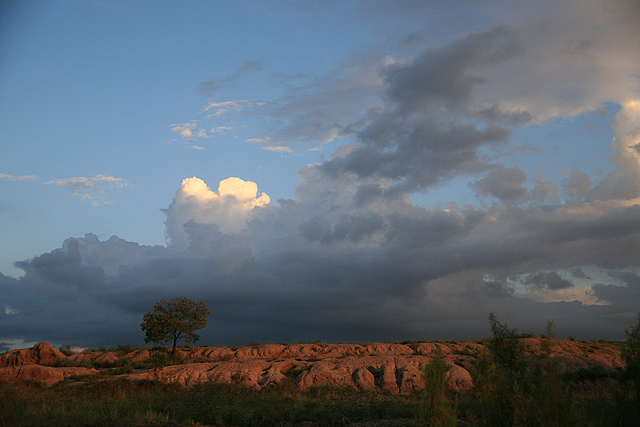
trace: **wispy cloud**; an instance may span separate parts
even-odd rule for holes
[[[0,173],[0,179],[3,179],[15,181],[31,181],[36,180],[39,178],[35,175],[17,176],[15,176],[11,175],[2,173]]]
[[[243,76],[253,73],[261,71],[265,68],[261,60],[248,60],[241,63],[237,70],[233,73],[229,75],[203,82],[198,85],[198,92],[203,95],[208,96],[212,96],[213,94],[221,89],[227,89],[231,86],[235,85]]]
[[[295,151],[294,149],[288,146],[264,146],[266,147],[262,147],[262,149],[268,151],[281,152],[294,153]]]
[[[196,138],[210,138],[244,128],[244,124],[237,124],[233,123],[234,117],[226,117],[228,112],[238,114],[244,109],[249,108],[262,107],[264,103],[245,100],[232,100],[221,102],[211,102],[204,106],[198,114],[200,115],[209,112],[204,118],[191,120],[187,122],[174,124],[170,125],[171,131],[178,135],[185,140]],[[217,123],[212,126],[213,121],[221,121],[224,120],[224,124]]]
[[[185,139],[200,138],[212,138],[218,135],[224,134],[243,127],[244,126],[220,126],[207,129],[202,126],[200,121],[194,120],[189,122],[180,124],[173,124],[171,130]]]
[[[226,113],[230,111],[239,111],[246,107],[257,105],[261,105],[261,103],[256,103],[252,101],[246,100],[230,100],[232,101],[216,102],[211,102],[204,106],[200,112],[203,113],[208,111],[213,110],[212,116],[219,116]]]
[[[113,203],[106,196],[106,192],[116,189],[130,188],[131,186],[125,179],[102,175],[97,175],[93,177],[76,177],[53,180],[45,182],[45,184],[52,184],[58,186],[67,188],[72,191],[72,196],[90,200],[94,206]]]
[[[185,138],[189,138],[194,136],[193,130],[197,127],[198,123],[197,121],[191,121],[191,122],[179,124],[172,124],[172,131],[177,134]]]

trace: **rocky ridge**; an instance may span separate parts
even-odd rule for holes
[[[188,387],[208,381],[229,382],[240,382],[257,389],[279,384],[287,378],[302,390],[325,385],[350,387],[362,390],[382,389],[394,393],[408,394],[425,387],[420,369],[434,357],[443,357],[449,368],[449,387],[456,390],[466,390],[474,387],[469,370],[474,361],[484,350],[484,344],[472,342],[438,343],[400,344],[384,343],[360,344],[269,344],[236,348],[222,347],[201,347],[176,349],[176,356],[183,360],[183,364],[152,368],[139,368],[118,376],[133,379],[146,379],[180,383]],[[35,380],[51,385],[73,376],[98,374],[102,371],[93,367],[83,367],[78,365],[105,367],[114,366],[124,360],[138,367],[149,361],[153,353],[146,349],[138,349],[128,352],[91,352],[75,353],[67,356],[44,341],[30,349],[14,350],[0,355],[0,381]],[[621,346],[612,344],[553,339],[550,354],[565,371],[601,365],[610,370],[624,367]],[[522,339],[529,351],[536,355],[541,349],[541,340],[537,338]]]

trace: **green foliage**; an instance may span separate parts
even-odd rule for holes
[[[48,366],[55,367],[73,367],[78,366],[77,363],[67,358],[61,358],[63,359],[59,359],[52,363],[48,364]]]
[[[494,313],[490,313],[489,319],[490,327],[493,337],[489,343],[489,348],[492,359],[501,369],[505,370],[508,374],[517,378],[522,376],[525,367],[524,358],[525,352],[524,347],[520,341],[520,336],[515,329],[510,329],[506,323],[502,324],[498,321]]]
[[[477,358],[471,372],[474,384],[473,390],[475,409],[482,425],[491,426],[500,426],[521,425],[524,417],[523,410],[529,403],[527,397],[522,388],[522,380],[525,369],[524,357],[525,353],[516,330],[512,330],[505,324],[499,323],[494,313],[490,313],[489,319],[490,327],[493,337],[486,345],[487,351]]]
[[[422,392],[422,396],[419,414],[421,418],[427,420],[432,427],[455,427],[457,424],[457,418],[455,408],[452,404],[449,396],[448,383],[448,373],[449,369],[443,358],[442,354],[438,353],[430,362],[423,367],[423,376],[425,383],[425,387]]]
[[[518,410],[522,405],[526,405],[518,382],[511,378],[505,370],[493,360],[489,353],[485,352],[476,361],[471,370],[474,386],[472,393],[472,410],[478,418],[479,424],[485,426],[502,426],[519,425],[518,422],[521,417]]]
[[[150,357],[145,361],[145,365],[152,368],[159,368],[167,366],[183,364],[185,363],[183,359],[176,355],[172,354],[168,354],[163,351],[157,351],[152,353]]]
[[[347,389],[319,387],[304,393],[290,388],[274,388],[255,390],[242,384],[207,383],[188,388],[177,385],[145,380],[139,381],[104,378],[100,381],[88,383],[70,382],[52,388],[36,382],[0,383],[0,425],[15,426],[43,426],[52,427],[78,425],[97,426],[185,426],[189,425],[244,426],[292,426],[296,425],[323,426],[340,426],[380,419],[411,419],[416,405],[412,397],[391,395],[387,393],[363,392]]]
[[[163,299],[154,306],[154,311],[144,315],[143,320],[140,326],[146,332],[145,342],[164,343],[173,342],[172,353],[175,353],[175,349],[178,341],[182,339],[187,344],[194,342],[199,340],[199,336],[195,331],[206,327],[207,322],[207,318],[210,314],[209,310],[203,300],[198,303],[190,299],[181,296],[169,301]]]
[[[74,353],[73,352],[70,345],[67,345],[59,347],[59,351],[61,351],[66,357],[70,356]]]
[[[554,334],[554,325],[552,321],[548,322],[545,333],[542,339],[541,354],[537,356],[527,354],[516,330],[509,329],[507,325],[499,322],[492,312],[489,319],[493,336],[487,345],[489,351],[478,358],[472,369],[474,385],[473,395],[474,409],[482,426],[544,426],[553,427],[579,425],[579,414],[573,410],[573,398],[567,386],[563,383],[559,366],[551,357],[551,345]]]
[[[627,336],[627,341],[628,345],[624,352],[624,356],[626,364],[625,374],[625,378],[633,383],[636,407],[636,412],[639,418],[640,416],[640,313],[638,313],[636,325],[625,331]]]
[[[131,359],[127,358],[120,358],[118,362],[119,368],[116,372],[117,375],[127,374],[131,374],[134,370],[134,367],[131,361]]]
[[[135,346],[130,344],[118,344],[118,345],[108,350],[108,351],[112,351],[117,353],[119,356],[123,356],[135,350],[140,348],[139,346]]]
[[[541,343],[541,354],[537,357],[533,357],[528,368],[530,372],[526,387],[530,401],[534,404],[527,410],[530,425],[541,425],[553,427],[579,425],[577,415],[573,408],[573,397],[568,388],[563,382],[560,365],[551,357],[551,345],[555,335],[553,321],[548,321]]]
[[[567,382],[593,382],[605,378],[612,378],[617,376],[615,371],[608,370],[603,365],[595,365],[585,368],[581,368],[571,371],[566,371],[561,374],[562,379]]]

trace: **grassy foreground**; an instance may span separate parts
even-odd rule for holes
[[[82,381],[67,381],[51,387],[35,382],[0,383],[0,426],[297,426],[389,425],[478,426],[487,425],[608,426],[640,426],[634,399],[628,387],[611,381],[608,386],[584,386],[592,374],[584,372],[563,379],[562,396],[557,403],[564,405],[560,419],[556,413],[541,419],[534,414],[536,402],[532,401],[520,408],[523,423],[493,424],[483,413],[483,398],[472,392],[446,393],[438,398],[438,391],[428,387],[423,392],[408,396],[393,395],[382,391],[362,391],[324,387],[301,391],[294,387],[293,379],[287,379],[276,387],[264,390],[254,390],[242,384],[205,383],[191,388],[147,380],[132,381],[121,378],[106,380]],[[449,408],[449,415],[442,417],[432,413],[434,401],[441,408]],[[388,420],[386,424],[379,424],[380,420]]]
[[[301,392],[295,390],[292,381],[286,381],[277,388],[258,391],[239,384],[207,383],[190,388],[153,381],[134,381],[116,379],[89,383],[67,383],[57,387],[47,387],[41,383],[27,382],[0,384],[0,425],[23,426],[164,426],[186,425],[239,426],[277,426],[298,425],[305,422],[309,425],[349,425],[358,421],[380,419],[406,419],[411,426],[416,413],[417,397],[403,397],[373,392],[359,392],[351,389],[319,388]]]

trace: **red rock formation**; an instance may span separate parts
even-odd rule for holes
[[[11,382],[21,380],[32,380],[46,383],[47,385],[51,385],[61,381],[68,377],[78,375],[94,375],[98,373],[98,370],[79,367],[66,367],[60,368],[36,365],[37,364],[28,364],[30,365],[14,366],[0,368],[0,381]]]
[[[149,379],[167,382],[177,382],[187,386],[209,381],[240,382],[257,389],[277,385],[292,375],[296,387],[303,390],[318,386],[343,386],[362,390],[381,389],[394,393],[412,393],[425,387],[421,369],[436,355],[443,357],[449,368],[449,387],[456,390],[467,390],[473,386],[469,370],[478,355],[484,351],[484,345],[476,343],[421,343],[413,345],[372,343],[367,345],[349,344],[298,344],[290,345],[272,344],[234,349],[223,347],[202,347],[177,349],[176,355],[187,361],[210,361],[205,363],[191,363],[137,371],[126,376],[132,379]],[[96,369],[46,367],[35,365],[52,363],[65,357],[46,343],[40,343],[31,349],[11,351],[0,356],[0,381],[14,381],[18,379],[34,379],[51,384],[72,375],[98,373]],[[624,367],[620,346],[555,339],[551,343],[551,355],[565,369],[573,370],[600,364],[611,369]],[[68,358],[77,363],[91,361],[109,365],[124,357],[134,362],[145,362],[151,355],[150,350],[138,349],[123,355],[113,352],[74,354]],[[532,354],[541,354],[541,339],[532,338],[522,341]]]
[[[49,343],[42,342],[35,345],[33,348],[29,349],[14,350],[0,355],[0,367],[17,366],[36,364],[49,364],[54,363],[59,360],[65,358],[64,354],[58,350],[53,348]]]

